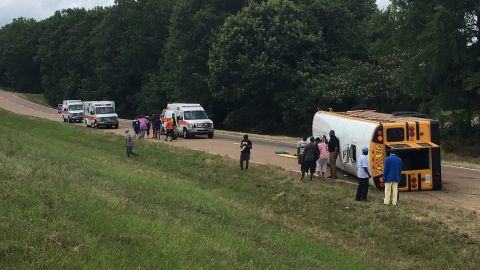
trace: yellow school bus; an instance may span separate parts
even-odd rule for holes
[[[362,147],[368,147],[370,151],[369,155],[371,176],[370,184],[381,190],[384,190],[383,172],[385,159],[393,148],[402,160],[403,165],[401,179],[399,186],[399,191],[413,191],[440,190],[442,186],[440,151],[440,138],[439,121],[417,117],[407,113],[399,114],[387,114],[369,110],[357,110],[344,112],[320,111],[315,114],[312,126],[313,135],[317,137],[328,136],[330,130],[334,130],[340,142],[340,154],[337,160],[337,167],[351,174],[356,174],[357,169],[356,160],[361,154]]]

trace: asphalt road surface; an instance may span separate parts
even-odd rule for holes
[[[480,170],[469,169],[447,166],[442,166],[443,186],[442,191],[432,191],[401,193],[402,199],[406,199],[422,201],[433,203],[441,206],[456,207],[471,210],[480,211]],[[274,137],[250,134],[250,138],[253,142],[252,157],[252,163],[268,164],[281,167],[289,170],[298,171],[298,167],[296,159],[281,157],[273,153],[277,150],[285,150],[292,154],[296,152],[296,139],[292,138]],[[238,159],[239,157],[239,144],[241,140],[241,135],[234,133],[222,131],[216,131],[214,139],[210,139],[203,137],[197,137],[187,140],[180,138],[173,142],[158,141],[162,143],[168,143],[183,147],[222,155]],[[57,113],[56,109],[50,108],[28,101],[9,92],[0,90],[0,107],[18,114],[28,115],[60,122],[61,120]],[[131,127],[131,120],[121,119],[119,129],[101,129],[104,131],[116,133],[122,135],[125,128]],[[346,176],[336,181],[355,184],[354,178]]]

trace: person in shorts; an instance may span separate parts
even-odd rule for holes
[[[249,139],[248,135],[244,135],[243,138],[243,139],[240,144],[240,167],[242,171],[243,169],[243,165],[244,161],[246,165],[245,168],[247,171],[248,169],[249,163],[252,146],[252,142]]]
[[[317,145],[319,152],[319,158],[316,163],[316,171],[318,172],[318,176],[321,178],[325,178],[325,174],[327,171],[327,166],[329,157],[328,146],[326,143],[326,138],[324,135],[322,139],[318,138],[316,139],[319,139],[319,143]]]
[[[314,141],[314,137],[310,137],[310,143],[308,143],[305,147],[304,152],[302,156],[301,175],[300,181],[303,181],[306,172],[310,171],[310,178],[311,182],[313,179],[313,175],[315,171],[317,158],[318,158],[318,148],[315,142]]]
[[[298,140],[297,147],[297,154],[298,164],[301,165],[302,163],[302,157],[304,150],[305,147],[308,143],[308,137],[302,137],[304,138],[299,141]]]

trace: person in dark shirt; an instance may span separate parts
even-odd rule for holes
[[[161,123],[160,117],[156,116],[155,117],[152,124],[153,132],[154,130],[153,135],[155,139],[160,139],[160,134],[161,136],[160,129],[161,131],[162,121]]]
[[[249,163],[251,150],[252,148],[252,142],[247,138],[249,138],[248,135],[244,135],[243,138],[243,139],[240,144],[240,167],[242,171],[243,169],[243,162],[245,161],[246,164],[245,169],[248,170]]]
[[[339,145],[339,140],[335,135],[335,131],[331,130],[329,134],[330,135],[330,139],[328,143],[328,150],[330,154],[329,160],[330,162],[330,174],[329,178],[335,179],[337,178],[337,174],[336,161],[338,157],[340,143]]]
[[[314,140],[314,136],[310,138],[310,143],[308,143],[305,147],[304,152],[302,157],[301,176],[300,181],[303,181],[306,172],[310,171],[310,180],[312,181],[316,166],[316,162],[318,158],[319,154],[319,152],[318,147]]]

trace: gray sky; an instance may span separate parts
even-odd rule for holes
[[[13,18],[23,17],[32,18],[39,20],[47,18],[54,14],[55,11],[63,9],[77,7],[92,8],[96,6],[105,6],[114,4],[114,0],[0,0],[0,27],[11,22]]]
[[[114,0],[0,0],[0,27],[11,22],[13,18],[24,17],[29,18],[33,18],[37,20],[41,20],[53,15],[55,11],[67,8],[77,7],[92,8],[96,6],[107,6],[113,4]],[[389,0],[376,0],[378,6],[382,9],[388,6]]]

